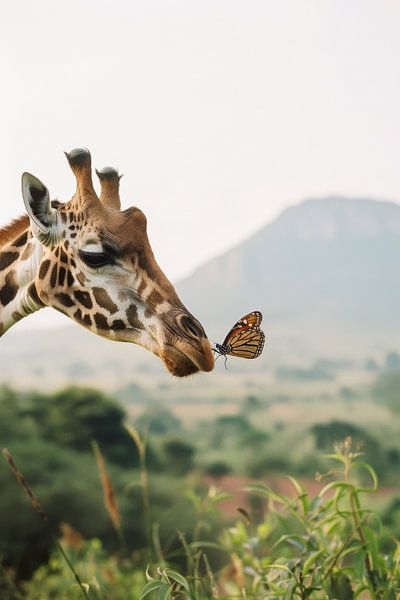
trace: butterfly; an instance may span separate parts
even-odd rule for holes
[[[228,333],[222,344],[216,343],[213,351],[218,354],[217,359],[220,355],[225,357],[225,368],[228,355],[233,356],[250,359],[256,358],[260,356],[263,350],[265,341],[265,333],[261,331],[260,326],[262,319],[262,314],[258,311],[254,311],[239,319]]]

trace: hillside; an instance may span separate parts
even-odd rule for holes
[[[324,339],[341,346],[352,340],[365,343],[371,348],[395,343],[400,333],[400,280],[398,272],[398,262],[400,255],[400,207],[395,203],[339,197],[327,197],[322,199],[308,200],[283,212],[276,221],[264,227],[250,238],[224,254],[207,263],[178,285],[178,289],[184,300],[205,323],[211,333],[221,336],[229,324],[246,311],[257,308],[264,312],[266,327],[280,339],[286,337],[296,339],[300,345],[309,345],[323,350]]]

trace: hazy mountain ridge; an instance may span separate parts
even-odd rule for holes
[[[338,196],[330,196],[322,198],[306,200],[299,204],[288,208],[282,212],[275,222],[262,228],[259,233],[270,232],[281,236],[286,234],[292,238],[296,237],[303,240],[314,239],[326,240],[333,239],[338,236],[350,236],[356,238],[373,238],[382,234],[392,233],[396,235],[400,235],[400,205],[392,202],[360,198],[349,198]]]
[[[313,324],[336,335],[346,328],[357,334],[400,330],[400,282],[397,272],[397,264],[400,253],[400,206],[392,202],[336,197],[309,200],[287,209],[272,223],[264,227],[244,242],[196,270],[192,276],[180,282],[177,287],[184,300],[193,311],[206,321],[208,327],[220,333],[242,312],[256,308],[263,310],[270,326],[285,332],[306,332]]]

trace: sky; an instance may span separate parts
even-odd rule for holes
[[[24,211],[19,185],[22,171],[30,171],[42,179],[55,199],[68,200],[74,192],[74,180],[62,152],[81,146],[90,148],[95,166],[113,165],[124,174],[121,185],[123,207],[138,205],[148,216],[149,235],[157,260],[172,281],[191,273],[198,265],[228,249],[276,217],[287,206],[306,198],[334,193],[400,200],[399,146],[400,70],[400,3],[390,0],[158,0],[59,0],[2,0],[0,11],[0,158],[2,187],[0,226]]]

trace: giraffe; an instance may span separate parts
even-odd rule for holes
[[[119,189],[120,176],[115,169],[108,167],[96,172],[100,180],[101,194],[97,196],[92,183],[91,155],[87,149],[73,149],[66,156],[76,180],[76,192],[68,202],[51,201],[48,189],[38,178],[28,173],[22,175],[22,195],[27,213],[0,231],[0,336],[19,320],[44,307],[52,307],[87,329],[110,340],[129,342],[140,345],[160,358],[169,372],[179,378],[201,371],[211,371],[214,365],[210,343],[201,324],[183,305],[173,286],[157,264],[148,239],[145,214],[135,206],[121,211]]]

